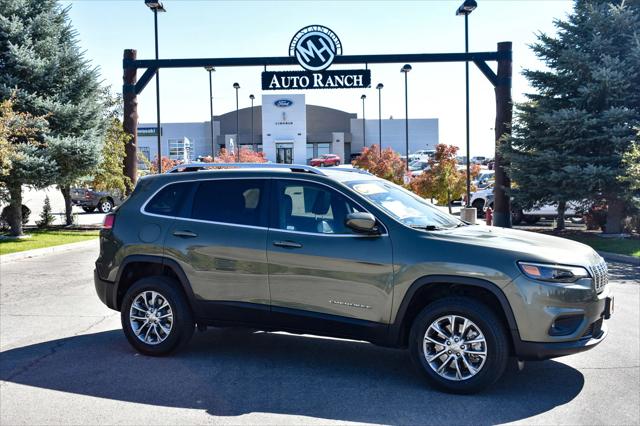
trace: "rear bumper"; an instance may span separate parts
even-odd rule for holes
[[[546,343],[548,342],[530,342],[518,340],[514,341],[515,350],[515,354],[518,359],[525,360],[542,360],[569,355],[585,351],[593,348],[602,342],[608,334],[607,326],[603,322],[598,337],[589,337],[575,341]]]
[[[94,280],[96,292],[100,300],[108,307],[113,310],[117,310],[116,306],[115,295],[115,283],[101,279],[96,269],[94,269]]]

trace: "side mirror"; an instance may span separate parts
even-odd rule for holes
[[[374,234],[379,232],[376,225],[376,221],[375,217],[371,214],[366,212],[355,212],[347,215],[345,222],[346,226],[358,232],[370,233]]]

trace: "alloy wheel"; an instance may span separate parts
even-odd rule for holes
[[[174,320],[172,307],[167,299],[161,294],[155,291],[143,291],[137,295],[134,299],[129,312],[129,319],[131,328],[138,339],[146,344],[152,345],[156,345],[161,343],[168,338],[173,327]]]
[[[462,316],[456,315],[447,315],[439,318],[432,322],[424,334],[423,347],[423,353],[430,368],[440,376],[448,380],[457,381],[467,380],[473,377],[481,371],[487,358],[487,342],[480,328],[472,321]]]

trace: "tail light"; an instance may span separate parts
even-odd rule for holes
[[[115,213],[108,213],[104,218],[102,229],[111,229],[114,227],[115,223],[115,217],[116,217]]]

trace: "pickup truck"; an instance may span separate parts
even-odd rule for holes
[[[89,213],[97,210],[102,213],[109,213],[117,206],[121,204],[124,198],[116,192],[102,191],[95,191],[91,189],[79,188],[71,188],[71,199],[73,205],[81,207],[85,212]]]

